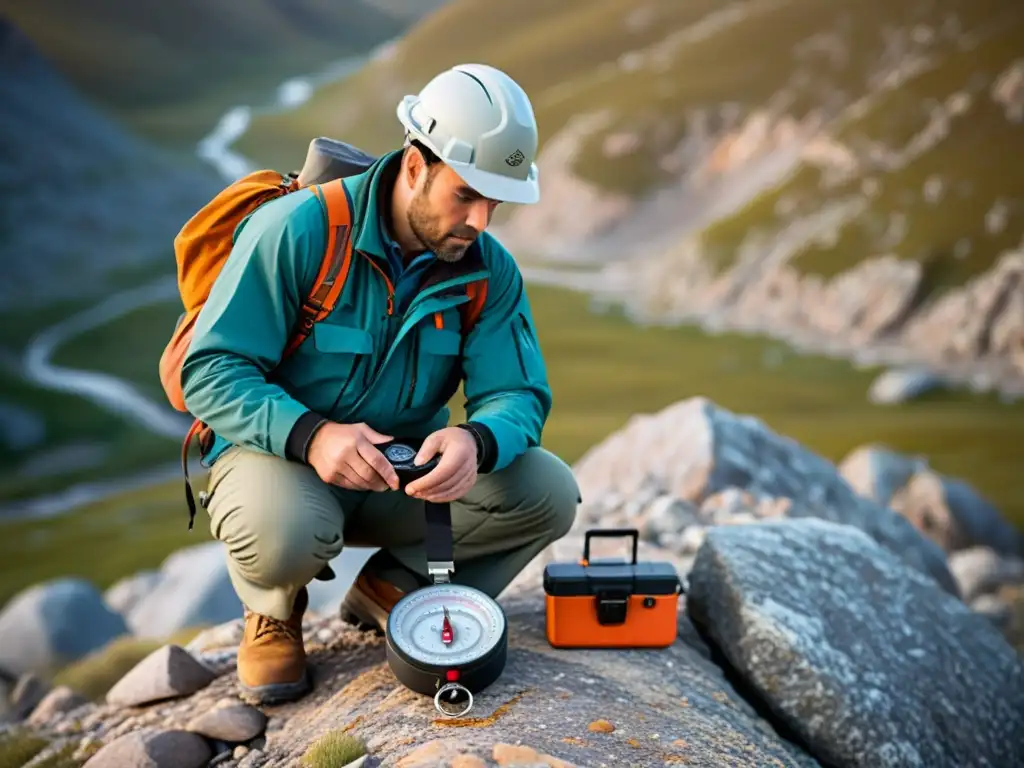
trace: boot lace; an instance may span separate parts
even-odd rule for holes
[[[301,630],[293,624],[277,620],[271,617],[260,615],[257,618],[257,625],[254,634],[254,639],[258,639],[269,636],[282,636],[287,639],[296,642],[302,641]]]

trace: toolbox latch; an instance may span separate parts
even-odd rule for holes
[[[621,592],[598,592],[597,597],[597,616],[599,624],[606,625],[624,624],[626,618],[628,599],[628,595]]]

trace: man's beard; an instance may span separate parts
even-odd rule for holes
[[[479,233],[470,228],[459,229],[454,231],[442,231],[436,217],[430,212],[426,189],[414,198],[409,208],[407,218],[412,231],[425,248],[431,251],[441,260],[447,262],[457,262],[463,257],[470,244],[462,240],[453,239],[453,237],[464,237],[474,241]]]

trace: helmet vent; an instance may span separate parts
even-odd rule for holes
[[[493,105],[493,100],[487,89],[481,80],[474,75],[468,72],[462,71],[462,73],[474,80],[480,87],[484,92],[488,99],[489,103]]]

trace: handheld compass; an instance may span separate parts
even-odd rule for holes
[[[409,689],[434,698],[435,707],[443,716],[456,717],[466,714],[473,707],[473,694],[489,686],[501,675],[506,662],[508,629],[505,615],[499,604],[488,595],[470,586],[450,583],[454,570],[450,505],[425,502],[427,571],[433,583],[406,594],[391,610],[386,626],[387,660],[396,678]],[[431,470],[440,461],[438,456],[419,467],[413,464],[417,450],[405,443],[392,442],[383,449],[384,456],[395,466],[402,486]]]

